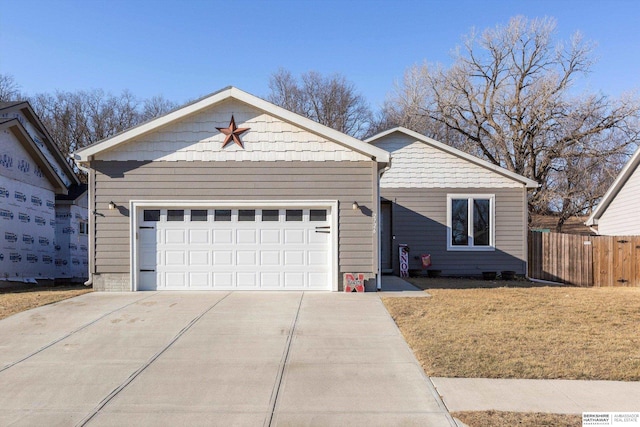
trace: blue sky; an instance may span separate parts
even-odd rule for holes
[[[425,61],[449,64],[451,51],[473,27],[481,29],[507,23],[510,17],[520,14],[530,18],[549,16],[557,18],[559,38],[566,39],[577,30],[598,44],[594,54],[598,61],[585,81],[587,90],[617,96],[623,92],[640,88],[640,2],[633,0],[521,0],[457,1],[415,0],[382,1],[338,0],[313,1],[297,0],[245,1],[94,0],[70,1],[0,0],[0,73],[12,75],[26,94],[99,88],[116,94],[127,88],[140,99],[160,94],[180,104],[232,84],[257,96],[267,96],[269,76],[281,66],[297,75],[311,69],[325,74],[340,73],[355,84],[374,109],[379,108],[396,80],[400,80],[407,66]]]

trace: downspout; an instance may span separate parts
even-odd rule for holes
[[[378,255],[377,278],[377,290],[378,292],[382,290],[381,282],[382,272],[381,268],[382,260],[382,254],[381,245],[382,241],[381,230],[381,206],[380,181],[382,176],[386,171],[390,169],[390,163],[384,168],[378,171],[377,196],[377,226],[376,224],[378,243],[377,245],[378,249]]]
[[[89,222],[88,226],[89,230],[89,243],[87,246],[88,251],[87,256],[89,261],[88,276],[89,274],[88,280],[83,284],[88,287],[93,285],[93,275],[92,271],[94,262],[93,261],[93,250],[94,246],[93,241],[93,229],[95,218],[95,212],[92,208],[94,202],[92,196],[93,198],[93,192],[91,182],[90,183],[91,178],[90,169],[86,168],[76,161],[76,165],[79,169],[87,174],[88,181],[87,192],[88,190],[89,213],[88,218]]]

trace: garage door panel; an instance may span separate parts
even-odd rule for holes
[[[217,288],[231,288],[234,284],[234,274],[231,272],[213,272],[213,286]]]
[[[270,288],[276,288],[281,287],[281,274],[278,272],[261,272],[260,275],[260,283],[261,287]]]
[[[308,257],[307,261],[308,265],[315,266],[322,266],[327,265],[328,261],[328,251],[308,251],[307,257]]]
[[[209,251],[205,250],[190,250],[189,253],[189,266],[206,266],[210,265],[209,256]]]
[[[284,285],[285,287],[294,289],[301,288],[305,281],[305,272],[284,272]]]
[[[237,230],[237,234],[236,243],[239,244],[249,244],[254,245],[257,243],[256,234],[256,230]]]
[[[164,275],[164,286],[170,288],[178,288],[185,287],[186,284],[185,275],[187,275],[183,272],[166,272]]]
[[[234,209],[199,208],[196,216],[207,220],[193,220],[189,208],[184,209],[184,215],[173,215],[169,221],[168,209],[154,208],[162,213],[152,221],[140,221],[141,229],[138,247],[138,289],[218,289],[222,290],[247,289],[309,289],[328,290],[331,282],[331,259],[330,210],[325,216],[311,215],[309,209],[266,209],[266,214],[260,209],[247,209],[240,215],[242,208]],[[170,208],[175,213],[183,210]]]
[[[240,288],[252,287],[256,287],[257,283],[256,278],[257,274],[253,272],[237,272],[237,286]]]
[[[257,263],[256,260],[257,260],[256,251],[236,251],[236,265],[241,266],[251,266],[255,267]]]
[[[177,230],[165,230],[165,239],[164,243],[168,245],[179,244],[181,245],[185,243],[185,230],[181,229]]]
[[[309,244],[316,244],[323,245],[328,244],[329,240],[329,233],[323,232],[319,232],[315,230],[307,230],[307,240]],[[322,229],[318,231],[327,231],[326,229]]]
[[[198,287],[205,288],[210,286],[210,272],[189,272],[189,285],[192,287]]]
[[[232,244],[233,242],[233,231],[231,230],[221,230],[217,229],[213,231],[213,243],[214,245],[221,244]]]
[[[189,244],[209,244],[209,231],[207,230],[201,230],[197,229],[195,230],[189,230],[189,241],[188,239]]]
[[[281,230],[277,229],[273,230],[269,229],[261,229],[260,232],[260,244],[281,244]]]
[[[165,259],[164,266],[175,266],[184,267],[186,266],[185,259],[185,251],[167,250],[165,253]]]
[[[308,277],[309,279],[309,288],[314,289],[326,289],[326,285],[329,278],[327,273],[323,272],[310,272]]]
[[[233,251],[213,251],[213,266],[229,266],[233,265]]]
[[[304,266],[305,255],[304,251],[285,251],[284,257],[286,266]]]
[[[281,266],[281,260],[280,251],[260,251],[260,266]]]
[[[298,229],[284,229],[284,244],[304,244],[304,237],[305,233],[304,230]]]

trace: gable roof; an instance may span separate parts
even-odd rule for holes
[[[77,176],[69,163],[56,144],[46,128],[33,109],[28,101],[18,101],[14,102],[4,102],[0,103],[0,113],[5,113],[13,111],[19,112],[45,137],[43,142],[56,161],[62,169],[63,173],[68,177],[72,184],[79,184],[80,182]],[[31,137],[29,138],[33,141]]]
[[[483,167],[522,184],[529,188],[536,188],[540,186],[537,182],[518,174],[479,158],[440,142],[403,127],[396,127],[375,135],[365,140],[366,143],[374,144],[381,139],[394,133],[402,133],[418,141],[440,150],[468,161],[479,166]]]
[[[605,194],[596,208],[589,217],[585,223],[588,226],[596,225],[598,221],[635,171],[640,163],[640,147],[639,147],[622,169],[613,183]]]
[[[13,134],[29,155],[36,163],[47,179],[54,186],[55,193],[62,194],[67,194],[67,187],[60,177],[55,171],[38,146],[17,117],[0,122],[0,131],[4,130],[8,130]]]
[[[93,155],[110,150],[134,138],[153,132],[159,128],[178,121],[186,117],[197,113],[229,99],[234,99],[259,109],[290,123],[358,152],[368,156],[379,163],[386,164],[390,163],[390,154],[386,151],[306,118],[234,87],[230,86],[170,112],[165,115],[129,129],[116,135],[78,150],[74,154],[74,159],[79,163],[89,162]]]

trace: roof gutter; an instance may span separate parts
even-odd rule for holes
[[[89,262],[88,269],[88,280],[83,284],[88,287],[93,285],[93,267],[94,263],[93,258],[94,246],[93,242],[94,236],[93,227],[94,229],[95,215],[95,210],[89,208],[89,213],[88,217],[89,223],[89,242],[87,250],[88,250],[88,254],[87,254]],[[91,177],[90,171],[87,167],[80,165],[82,164],[78,161],[75,162],[79,169],[87,174],[89,181]],[[87,187],[88,197],[89,203],[93,203],[93,193],[90,181]]]

